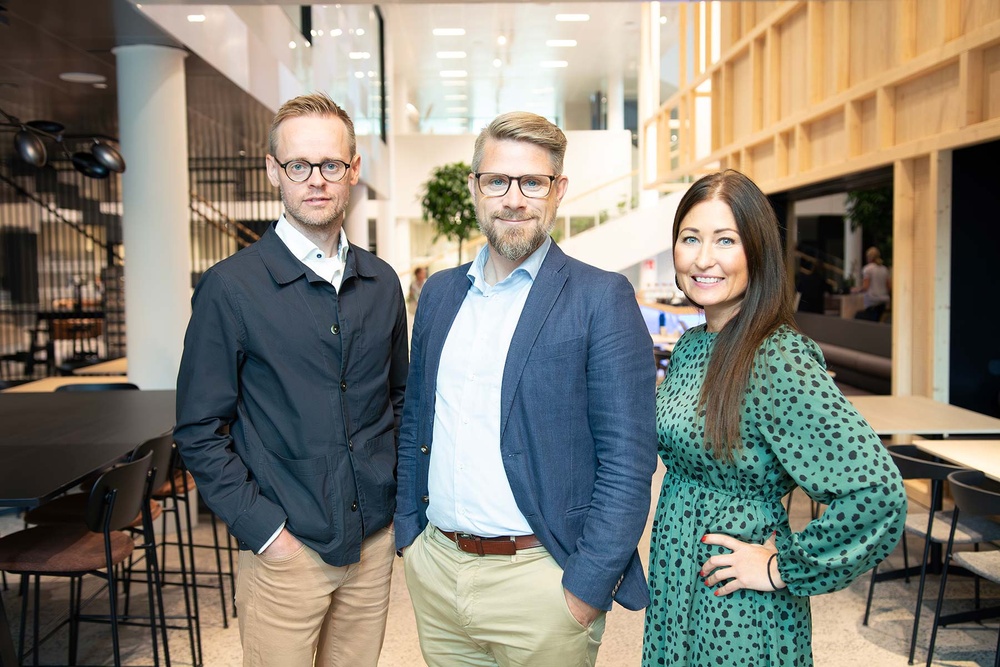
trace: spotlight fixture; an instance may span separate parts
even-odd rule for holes
[[[63,124],[48,120],[36,120],[24,122],[0,109],[0,130],[8,129],[15,132],[14,143],[17,154],[25,162],[36,167],[44,167],[48,157],[44,139],[52,140],[72,164],[76,170],[91,178],[100,179],[109,177],[112,172],[121,173],[125,171],[125,162],[119,151],[110,145],[112,138],[90,135],[67,135]],[[85,144],[84,149],[71,153],[67,146],[68,142]]]

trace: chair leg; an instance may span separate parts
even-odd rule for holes
[[[37,667],[40,663],[40,594],[40,575],[35,575],[33,620],[34,624],[33,631],[33,664]]]
[[[76,577],[71,577],[69,583],[69,632],[68,655],[68,665],[73,666],[77,664],[78,631],[79,627],[76,614],[77,610],[76,599]]]
[[[228,606],[226,599],[224,582],[222,570],[222,565],[216,517],[212,513],[211,518],[216,569],[220,599],[220,606],[222,615],[223,627],[224,629],[228,628],[227,608]]]
[[[907,543],[907,536],[905,530],[902,539],[902,545],[904,565],[904,572],[907,573],[904,577],[904,582],[908,584],[910,583],[910,578],[908,574],[909,570],[908,548]]]
[[[172,495],[172,501],[174,508],[174,520],[182,590],[184,597],[192,660],[192,664],[196,666],[200,664],[198,648],[200,644],[200,639],[196,643],[196,637],[200,631],[200,626],[196,626],[196,619],[198,615],[197,606],[197,591],[194,580],[188,585],[186,557],[182,536],[182,527],[180,517],[180,498],[176,495]]]
[[[113,653],[115,667],[121,667],[121,657],[118,620],[118,607],[116,578],[114,574],[114,568],[111,563],[109,554],[107,561],[107,569],[108,579],[109,615],[112,635]]]
[[[27,615],[29,575],[22,574],[20,577],[20,586],[19,586],[21,601],[21,615],[19,633],[18,664],[24,664],[27,621]]]
[[[200,667],[203,663],[203,658],[200,625],[200,618],[198,594],[197,573],[195,558],[192,522],[191,496],[188,492],[183,499],[184,504],[188,543],[189,560],[190,560],[191,587],[194,610],[194,620],[195,634],[197,646],[197,658],[192,660],[195,667]]]
[[[952,543],[950,539],[948,546],[942,569],[939,592],[931,634],[928,649],[926,667],[932,667],[932,662],[936,639],[946,588],[949,565],[952,557]]]
[[[871,575],[867,600],[863,621],[863,626],[868,626],[869,622],[870,611],[872,603],[878,567],[877,564],[871,571]]]
[[[925,540],[925,545],[923,557],[920,570],[920,577],[914,616],[908,660],[908,664],[913,664],[915,649],[919,626],[919,622],[921,613],[922,600],[925,588],[927,564],[930,555],[931,541],[929,538]],[[930,531],[928,531],[928,536],[930,535]]]

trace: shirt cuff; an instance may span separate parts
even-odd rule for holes
[[[280,534],[286,524],[284,520],[276,531],[272,535],[264,544],[257,553],[258,555],[264,552],[273,542]]]

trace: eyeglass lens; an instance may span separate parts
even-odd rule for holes
[[[348,168],[347,164],[338,160],[331,160],[317,164],[311,163],[301,160],[296,160],[285,163],[284,170],[289,179],[295,182],[303,182],[307,180],[311,177],[314,167],[319,167],[322,177],[329,182],[338,182],[343,178]]]

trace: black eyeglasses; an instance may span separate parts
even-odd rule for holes
[[[557,175],[524,175],[516,177],[498,173],[474,173],[480,190],[484,196],[497,197],[505,195],[508,191],[512,181],[517,181],[519,189],[524,196],[530,198],[546,198]]]
[[[311,177],[314,168],[318,167],[323,178],[328,182],[335,183],[341,181],[349,170],[349,164],[340,160],[327,160],[320,163],[313,163],[303,160],[292,160],[282,163],[276,161],[292,182],[299,183],[307,181]]]

